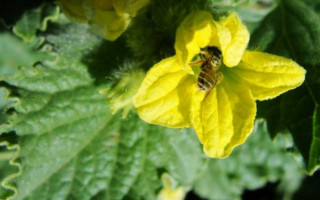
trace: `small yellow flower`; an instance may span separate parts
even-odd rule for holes
[[[94,30],[106,39],[111,40],[111,41],[116,39],[125,31],[129,24],[131,20],[131,18],[135,16],[139,9],[145,6],[150,0],[59,0],[58,3],[65,15],[70,19],[77,22],[86,22],[90,23]]]
[[[264,100],[273,98],[302,84],[305,78],[305,70],[292,60],[267,53],[246,50],[249,39],[249,34],[247,29],[241,22],[237,14],[233,13],[219,21],[214,21],[210,13],[202,11],[198,11],[191,14],[185,19],[177,30],[175,46],[176,55],[165,59],[156,64],[149,70],[134,99],[134,105],[139,116],[146,122],[176,128],[193,127],[207,155],[211,157],[223,158],[228,156],[233,148],[243,143],[252,130],[256,112],[256,105],[255,100]],[[198,81],[204,61],[196,60],[212,47],[218,48],[221,53],[221,66],[213,73],[220,75],[213,78],[218,80],[214,86],[208,90],[200,90]],[[197,67],[193,63],[200,63]]]
[[[160,191],[157,197],[157,200],[183,200],[185,197],[186,193],[183,187],[181,186],[176,188],[175,181],[168,173],[164,173],[161,177],[163,185],[164,185],[163,189],[161,190]]]

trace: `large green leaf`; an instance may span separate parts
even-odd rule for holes
[[[262,102],[258,104],[258,109],[259,115],[267,119],[270,132],[274,135],[281,130],[286,129],[290,131],[294,137],[295,143],[304,158],[307,172],[311,175],[320,165],[320,133],[318,128],[319,124],[319,114],[318,110],[320,99],[320,30],[320,16],[317,10],[320,1],[282,0],[278,8],[268,15],[252,36],[250,46],[253,48],[257,48],[293,59],[305,68],[307,72],[305,83],[299,88],[293,91],[287,93],[271,101]]]
[[[273,143],[266,129],[266,122],[257,120],[253,134],[249,137],[245,144],[235,149],[233,153],[228,158],[223,160],[213,159],[209,160],[207,168],[195,183],[195,191],[202,197],[214,200],[219,199],[241,199],[241,196],[244,190],[253,190],[262,187],[268,182],[274,182],[279,181],[278,190],[287,197],[291,196],[299,187],[303,174],[303,169],[294,158],[292,154],[288,154],[285,150],[292,147],[292,138],[288,137],[291,135],[279,135]]]

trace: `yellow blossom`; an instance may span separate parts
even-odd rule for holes
[[[113,0],[113,5],[117,13],[124,14],[122,13],[127,13],[131,16],[135,16],[138,10],[139,10],[146,5],[149,1],[150,0]]]
[[[175,186],[175,180],[167,173],[165,173],[161,175],[162,182],[164,186],[162,190],[161,189],[158,195],[157,200],[183,200],[185,197],[186,193],[183,187],[182,186],[178,187]]]
[[[129,24],[131,20],[131,18],[135,16],[139,9],[146,5],[150,0],[59,0],[58,3],[65,15],[74,21],[79,22],[88,22],[92,26],[94,30],[106,39],[111,40],[115,40],[125,31]]]
[[[247,29],[243,24],[236,13],[232,13],[227,17],[219,21],[214,21],[210,13],[202,11],[198,11],[190,14],[177,29],[175,47],[176,55],[162,60],[150,69],[140,87],[134,99],[134,105],[139,116],[146,122],[176,128],[193,127],[201,143],[206,154],[211,157],[223,158],[228,156],[233,148],[243,143],[252,131],[256,112],[256,105],[255,100],[264,100],[273,98],[302,84],[305,78],[305,70],[292,60],[271,54],[254,51],[246,50],[249,39],[249,34]],[[199,75],[202,70],[201,55],[211,47],[216,47],[221,54],[221,66],[212,74],[220,74],[210,78],[216,81],[212,88],[205,90],[198,89]],[[199,62],[199,65],[191,64]]]

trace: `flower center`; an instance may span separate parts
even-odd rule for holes
[[[223,80],[223,75],[221,71],[219,71],[219,69],[222,63],[221,59],[221,51],[216,47],[207,47],[206,49],[202,50],[201,51],[195,58],[196,60],[188,64],[191,66],[196,66],[198,69],[200,65],[200,71],[198,74],[197,81],[198,90],[206,92],[212,89]]]

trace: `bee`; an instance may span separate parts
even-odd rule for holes
[[[208,47],[206,51],[201,51],[200,53],[201,59],[197,61],[189,63],[189,65],[196,65],[201,64],[201,71],[197,79],[197,86],[200,91],[204,91],[205,92],[210,90],[214,88],[217,84],[221,82],[223,78],[223,74],[219,71],[219,69],[221,65],[221,51],[216,47]]]

